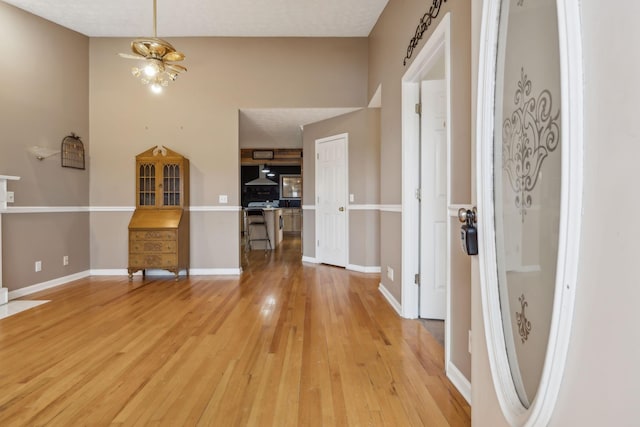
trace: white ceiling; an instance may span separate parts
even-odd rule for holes
[[[302,148],[302,126],[358,110],[358,108],[280,108],[276,109],[241,109],[239,120],[239,134],[240,148],[271,148],[275,147],[290,148]]]
[[[208,36],[238,36],[363,37],[367,37],[389,0],[181,0],[157,0],[157,37]],[[153,35],[153,0],[4,0],[4,2],[91,37],[132,37]]]

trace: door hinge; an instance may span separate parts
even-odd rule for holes
[[[421,284],[420,283],[420,275],[418,272],[416,275],[415,273],[414,279],[414,283],[417,285]]]
[[[419,115],[421,115],[422,112],[421,103],[416,103],[415,106],[415,113]]]
[[[319,153],[317,153],[317,160],[319,160]]]
[[[415,198],[419,201],[421,201],[421,188],[417,188],[415,191]]]
[[[320,243],[318,239],[317,241],[317,247],[321,246],[320,245]]]

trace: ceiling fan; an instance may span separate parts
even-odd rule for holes
[[[170,43],[157,37],[157,0],[153,0],[153,30],[154,36],[147,38],[136,38],[131,43],[132,54],[119,53],[121,57],[129,59],[144,60],[142,67],[132,67],[132,75],[140,78],[142,83],[150,85],[152,91],[158,93],[162,91],[162,88],[168,86],[168,81],[175,81],[180,72],[187,71],[187,67],[174,63],[182,60],[186,57],[182,52],[178,52]]]

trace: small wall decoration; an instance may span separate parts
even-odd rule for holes
[[[407,60],[411,58],[414,50],[423,36],[426,31],[433,22],[433,21],[439,14],[442,4],[448,0],[433,0],[432,4],[428,11],[424,14],[419,23],[415,31],[414,36],[410,41],[408,46],[406,55],[403,61],[403,65],[406,66]]]
[[[63,138],[61,145],[61,166],[65,167],[85,170],[85,153],[83,144],[79,136],[76,136],[73,132],[71,134]]]

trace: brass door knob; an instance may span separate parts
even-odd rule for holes
[[[477,209],[478,208],[474,207],[470,210],[464,208],[460,208],[458,212],[458,218],[461,223],[465,223],[469,220],[472,224],[473,223],[477,222]]]

